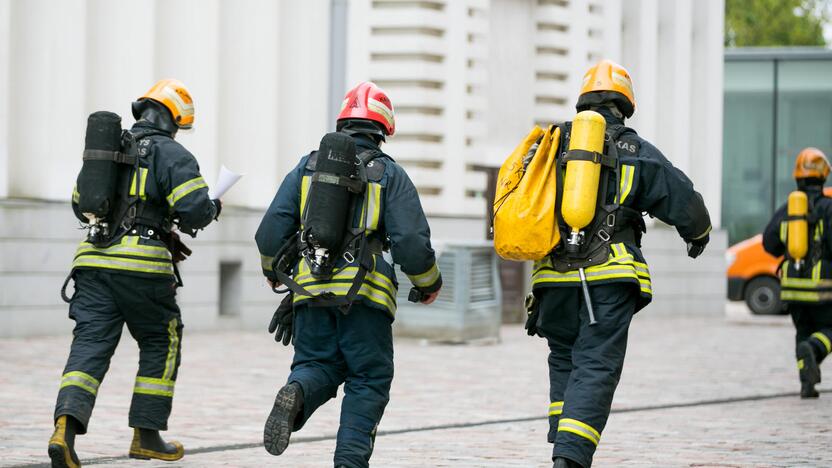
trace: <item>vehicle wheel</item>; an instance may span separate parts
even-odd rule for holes
[[[756,278],[750,281],[746,287],[745,294],[745,302],[753,313],[759,315],[771,315],[782,314],[782,310],[780,298],[780,283],[774,278],[765,276]]]

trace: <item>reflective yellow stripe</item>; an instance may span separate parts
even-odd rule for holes
[[[313,294],[319,294],[323,292],[331,292],[337,296],[346,296],[358,271],[358,267],[346,267],[326,281],[319,281],[311,275],[308,266],[302,259],[298,267],[294,280]],[[357,294],[384,307],[394,313],[396,309],[395,299],[397,290],[390,279],[377,271],[368,271],[364,283]],[[310,299],[309,297],[295,294],[294,302],[300,302]]]
[[[261,257],[261,266],[263,270],[271,271],[273,260],[274,262],[274,257],[266,256],[261,254],[260,259]]]
[[[712,230],[712,226],[709,226],[704,232],[697,236],[692,239],[694,240],[698,240],[703,238],[708,235],[711,231]]]
[[[147,377],[137,376],[135,381],[134,390],[133,390],[135,394],[139,394],[169,397],[173,397],[175,381],[168,379],[163,379]]]
[[[812,274],[812,279],[816,282],[820,282],[821,278],[821,273],[822,261],[818,261],[818,263],[813,267]]]
[[[74,186],[72,192],[72,202],[77,203],[79,203],[80,195],[80,194],[77,189],[77,186]]]
[[[632,279],[638,283],[642,292],[652,295],[651,277],[648,266],[644,263],[635,261],[635,257],[627,251],[625,243],[611,244],[611,252],[608,261],[603,264],[584,269],[588,282],[615,279]],[[551,261],[548,257],[535,263],[532,278],[532,285],[536,286],[544,284],[580,283],[580,277],[578,271],[574,270],[562,273],[554,270]]]
[[[801,359],[797,361],[797,366],[799,370],[802,370],[805,366],[804,360],[802,359]]]
[[[814,232],[814,240],[816,241],[820,240],[823,234],[823,222],[821,221],[816,224]]]
[[[170,194],[167,196],[167,200],[170,207],[173,208],[177,202],[189,194],[199,189],[208,187],[207,185],[201,176],[192,179],[181,184],[172,190]]]
[[[813,268],[813,279],[805,278],[792,278],[785,276],[781,279],[781,286],[785,288],[794,289],[805,289],[832,288],[832,280],[819,278],[815,279],[815,272]]]
[[[567,418],[563,418],[559,420],[558,428],[558,432],[569,432],[585,438],[591,441],[595,445],[597,446],[600,440],[600,433],[589,425],[578,420]]]
[[[781,242],[785,244],[787,241],[787,232],[788,227],[787,222],[781,222],[780,227],[780,238]]]
[[[114,257],[91,255],[84,255],[76,258],[73,263],[73,268],[82,267],[90,267],[112,269],[148,273],[153,273],[170,275],[174,274],[172,262],[158,262],[142,260]]]
[[[784,289],[781,292],[781,299],[785,301],[804,302],[811,302],[832,301],[832,292],[801,291],[788,290]]]
[[[410,280],[414,286],[422,288],[426,288],[432,286],[437,282],[440,277],[440,273],[438,267],[436,263],[434,263],[429,270],[424,273],[417,275],[407,275]]]
[[[811,337],[816,339],[820,341],[825,347],[827,351],[827,354],[832,353],[832,342],[829,337],[824,334],[820,332],[816,332],[811,335]]]
[[[367,199],[365,225],[365,230],[373,231],[378,229],[382,201],[381,200],[381,185],[377,183],[369,183],[367,189]]]
[[[562,414],[564,402],[563,401],[560,401],[556,402],[552,402],[549,406],[548,416],[553,416]]]
[[[142,200],[146,200],[146,184],[148,173],[148,169],[139,167],[139,172],[140,176],[139,185],[139,190],[138,195]],[[131,180],[129,194],[131,196],[136,196],[136,173],[134,172]]]
[[[170,320],[168,327],[169,339],[168,351],[165,368],[163,375],[163,379],[172,380],[174,372],[176,371],[176,363],[180,338],[177,331],[178,320],[174,318]]]
[[[634,178],[635,171],[635,167],[631,165],[622,165],[622,171],[620,183],[619,194],[619,199],[618,203],[623,204],[632,189]]]
[[[100,385],[100,382],[89,374],[79,371],[73,371],[63,374],[60,388],[64,388],[70,386],[76,386],[85,390],[95,396],[97,395],[97,391]]]
[[[301,184],[300,205],[299,209],[300,215],[300,219],[303,220],[305,209],[306,211],[306,206],[308,195],[309,190],[311,182],[311,176],[303,176],[302,179]]]
[[[76,257],[83,254],[92,253],[101,255],[114,256],[122,255],[125,256],[133,256],[167,261],[171,260],[171,255],[167,248],[162,247],[123,243],[114,245],[106,248],[97,248],[90,244],[85,242],[80,244],[76,252]]]

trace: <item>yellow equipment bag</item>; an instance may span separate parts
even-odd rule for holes
[[[553,126],[544,132],[540,127],[536,126],[515,149],[503,164],[499,173],[495,198],[493,206],[494,220],[494,245],[497,252],[503,259],[520,261],[541,259],[551,252],[561,239],[555,211],[557,179],[555,175],[557,154],[560,138],[560,129]],[[529,165],[524,167],[524,159],[531,148],[539,140],[540,142]]]

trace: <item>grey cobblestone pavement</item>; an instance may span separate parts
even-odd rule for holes
[[[820,400],[800,401],[793,355],[793,331],[786,319],[761,325],[729,323],[720,317],[675,317],[651,315],[648,308],[633,323],[627,360],[610,420],[593,464],[598,467],[832,467],[832,386],[824,382]],[[402,339],[396,341],[396,378],[372,461],[377,467],[550,467],[550,445],[546,443],[548,397],[545,341],[527,337],[520,326],[505,326],[500,343],[491,345],[440,345]],[[294,442],[282,457],[270,457],[261,446],[262,427],[275,393],[287,376],[292,351],[276,344],[267,333],[238,332],[189,334],[186,327],[181,368],[168,437],[182,441],[191,452],[180,463],[143,462],[124,459],[132,433],[125,424],[138,354],[130,336],[126,334],[101,387],[89,434],[78,438],[78,454],[92,466],[188,467],[331,466],[339,406],[337,400],[323,407],[303,430],[293,436]],[[45,449],[51,430],[52,407],[70,341],[68,337],[0,340],[0,466],[37,466],[48,462]]]

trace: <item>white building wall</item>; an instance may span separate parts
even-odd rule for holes
[[[187,286],[178,293],[185,323],[190,330],[244,325],[261,326],[273,310],[274,295],[262,285],[258,254],[253,242],[255,228],[284,175],[317,143],[327,126],[329,68],[328,22],[330,1],[276,2],[269,0],[161,0],[137,2],[114,2],[107,0],[0,0],[0,336],[61,332],[72,327],[58,293],[82,234],[68,206],[69,196],[79,170],[87,115],[96,110],[110,110],[121,114],[125,128],[133,124],[130,103],[160,78],[175,77],[185,82],[194,96],[196,111],[195,131],[181,132],[176,138],[195,155],[209,184],[215,179],[220,163],[247,175],[225,198],[222,222],[212,225],[189,243],[195,254],[180,266]],[[240,300],[229,307],[230,316],[220,316],[220,294],[231,293]]]
[[[129,103],[162,77],[178,77],[188,85],[196,99],[196,129],[177,138],[197,156],[207,181],[212,182],[221,163],[248,175],[226,197],[222,220],[191,242],[195,254],[182,265],[186,285],[179,297],[189,329],[245,324],[261,327],[273,306],[273,295],[262,286],[253,235],[263,211],[286,172],[332,128],[330,79],[343,79],[345,89],[369,78],[387,89],[396,108],[398,132],[386,148],[408,171],[420,191],[437,239],[481,239],[485,230],[485,176],[473,166],[497,166],[535,123],[542,124],[571,118],[584,70],[604,56],[626,65],[633,76],[638,109],[630,124],[688,173],[705,197],[715,223],[719,221],[721,150],[723,1],[593,0],[350,0],[347,4],[346,77],[330,77],[331,0],[284,1],[260,0],[150,0],[137,3],[100,0],[0,0],[0,336],[62,331],[71,325],[57,293],[81,235],[68,207],[69,194],[80,166],[86,116],[102,108],[120,113],[125,127],[133,124]],[[688,275],[681,243],[671,235],[656,235],[650,267],[668,283],[673,274]],[[698,274],[717,278],[707,294],[720,294],[722,272],[719,247]],[[220,316],[220,293],[237,290],[241,299],[230,317]],[[693,291],[676,288],[670,298],[683,302]],[[242,270],[242,277],[221,273]]]

